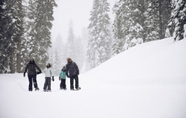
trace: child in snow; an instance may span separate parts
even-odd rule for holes
[[[64,66],[61,71],[59,75],[59,80],[61,80],[60,87],[60,89],[62,89],[66,90],[66,67]]]
[[[51,79],[52,79],[53,82],[54,80],[53,72],[51,67],[52,67],[50,63],[49,62],[46,66],[45,70],[43,71],[45,74],[45,81],[43,89],[44,89],[44,92],[49,91],[51,91]],[[52,77],[53,78],[51,78],[51,77]]]

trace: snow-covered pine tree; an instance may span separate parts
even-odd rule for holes
[[[50,31],[52,27],[52,22],[54,19],[52,15],[53,15],[53,7],[57,6],[57,5],[54,0],[30,0],[29,3],[29,10],[30,27],[29,38],[30,50],[30,54],[28,58],[31,57],[35,58],[36,61],[41,68],[44,68],[48,59],[47,51],[50,46],[51,48],[51,33]]]
[[[82,35],[81,36],[83,48],[83,60],[84,58],[83,62],[86,63],[87,63],[86,55],[87,51],[88,39],[88,29],[84,27],[82,29]]]
[[[60,71],[62,68],[62,66],[60,58],[60,54],[58,50],[58,48],[55,48],[53,55],[54,55],[53,58],[53,60],[54,58],[53,63],[52,62],[49,63],[52,63],[52,65],[53,71],[55,76],[58,76]]]
[[[29,14],[28,7],[29,9],[28,4],[29,6],[28,1],[22,0],[23,7],[22,9],[23,13],[22,11],[23,19],[23,27],[24,33],[22,37],[21,44],[21,49],[20,47],[21,51],[21,55],[20,53],[21,57],[21,72],[24,72],[25,67],[29,60],[29,55],[30,51],[31,47],[30,49],[29,37],[29,33],[30,27],[32,25],[29,25],[30,21],[29,23]]]
[[[121,16],[123,15],[120,15],[121,11],[119,9],[123,6],[119,6],[123,4],[115,4],[114,8],[113,9],[114,14],[115,12],[115,17],[113,25],[114,39],[112,47],[112,55],[114,55],[118,54],[123,51],[123,46],[125,42],[126,41],[122,38],[124,38],[124,34],[122,30],[122,21]]]
[[[157,39],[161,39],[165,38],[165,33],[167,28],[168,22],[170,19],[171,11],[170,13],[171,9],[171,0],[155,0],[151,1],[148,1],[148,6],[146,14],[146,22],[145,20],[146,28],[146,32],[147,36],[146,41],[157,40]]]
[[[0,63],[1,69],[2,67],[1,73],[6,70],[6,71],[9,69],[11,73],[18,72],[22,71],[21,70],[21,47],[22,37],[24,32],[23,27],[23,13],[24,13],[22,9],[22,0],[9,0],[5,1],[1,1],[0,9],[1,15],[0,17],[1,21],[0,35],[1,43],[1,48],[0,48],[2,56],[1,54],[1,58]]]
[[[174,39],[175,41],[182,40],[184,37],[184,26],[186,23],[186,1],[184,0],[172,0],[172,6],[173,8],[171,16],[171,20],[174,22],[175,26],[174,35]]]
[[[9,57],[10,51],[9,51],[11,48],[11,44],[10,41],[11,39],[10,34],[11,36],[10,26],[11,22],[12,24],[11,15],[8,13],[12,10],[10,10],[12,6],[10,7],[8,6],[10,6],[8,2],[10,1],[6,1],[2,0],[0,2],[1,6],[0,4],[0,22],[1,20],[0,24],[1,28],[0,26],[0,43],[1,41],[0,48],[0,73],[3,73],[9,70]]]
[[[23,67],[22,59],[23,55],[22,53],[22,49],[26,47],[23,47],[24,37],[23,38],[24,34],[24,21],[25,11],[24,7],[23,2],[22,0],[16,0],[15,8],[14,13],[15,17],[14,15],[15,21],[15,30],[14,28],[15,34],[15,38],[16,42],[15,45],[16,51],[15,49],[16,62],[15,66],[16,64],[16,69],[15,69],[18,73],[22,72],[22,65]]]
[[[91,14],[90,23],[88,27],[89,31],[89,35],[88,48],[87,55],[91,68],[93,68],[104,62],[110,58],[111,56],[111,38],[109,29],[110,21],[109,21],[110,19],[108,14],[109,10],[109,2],[108,4],[107,0],[94,0],[93,5],[93,9],[92,7]]]
[[[96,47],[97,49],[97,44],[96,39],[99,37],[97,36],[99,31],[98,30],[97,21],[98,23],[98,17],[97,19],[98,14],[99,4],[99,0],[94,0],[93,4],[93,8],[92,8],[91,12],[90,16],[91,15],[89,27],[88,28],[89,32],[89,36],[87,50],[87,57],[91,68],[97,67],[96,66],[96,60],[97,52]]]
[[[88,38],[88,29],[84,27],[82,29],[82,35],[81,36],[83,48],[82,47],[83,51],[83,55],[82,60],[83,64],[81,69],[83,74],[85,72],[89,70],[90,70],[88,60],[86,54],[87,56],[87,52]]]
[[[63,37],[62,39],[61,35],[58,35],[56,39],[55,46],[53,48],[57,49],[59,54],[59,60],[60,64],[58,64],[60,67],[61,70],[62,66],[62,65],[66,64],[66,57],[67,59],[66,54],[66,46],[64,42],[63,41]]]
[[[69,57],[73,60],[75,57],[75,37],[73,29],[73,22],[71,19],[69,23],[69,28],[67,42],[66,46],[68,47],[66,47],[67,51],[66,50],[67,57]]]
[[[57,76],[62,68],[62,65],[63,67],[66,63],[66,46],[63,41],[62,37],[59,35],[61,34],[59,34],[56,39],[54,43],[53,42],[52,46],[48,52],[49,56],[49,61],[47,62],[51,63],[54,70],[54,74]]]
[[[142,0],[138,1],[130,0],[121,0],[116,3],[113,9],[115,14],[114,25],[113,25],[115,41],[113,42],[115,42],[113,46],[113,54],[117,54],[126,49],[127,49],[130,43],[132,39],[143,38],[144,38],[144,23],[145,19],[144,15],[143,15],[145,11],[144,8],[144,1]],[[125,45],[128,45],[127,47],[123,46]]]
[[[113,54],[117,54],[126,49],[128,49],[129,48],[124,46],[126,45],[131,46],[136,45],[131,41],[134,39],[143,39],[143,42],[147,42],[152,40],[156,40],[165,37],[165,31],[167,27],[168,21],[170,17],[170,0],[156,0],[152,1],[146,0],[137,0],[139,1],[133,0],[121,0],[114,6],[113,10],[115,14],[115,18],[113,27],[115,40],[113,44]]]
[[[84,53],[84,49],[81,37],[79,36],[80,37],[76,37],[76,39],[74,43],[75,43],[74,47],[75,45],[75,53],[74,51],[75,56],[74,54],[75,58],[73,59],[78,65],[79,69],[81,69],[85,60]]]

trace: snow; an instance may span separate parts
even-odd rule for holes
[[[186,60],[186,39],[174,43],[173,38],[168,38],[162,40],[154,41],[138,45],[127,50],[122,53],[117,55],[99,66],[79,76],[82,90],[78,91],[69,91],[69,79],[66,80],[67,88],[66,92],[59,90],[59,81],[57,76],[52,84],[52,92],[43,92],[42,88],[44,84],[44,75],[42,74],[37,77],[39,88],[40,86],[40,91],[28,92],[28,79],[23,77],[22,74],[0,74],[0,118],[72,118],[76,117],[77,118],[186,118]]]

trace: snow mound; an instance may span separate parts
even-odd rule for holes
[[[185,83],[186,76],[185,71],[186,73],[186,39],[178,42],[173,42],[173,38],[168,38],[161,40],[155,41],[138,45],[112,58],[98,67],[86,73],[79,76],[81,89],[80,91],[70,91],[69,88],[70,83],[68,78],[66,82],[68,90],[64,91],[59,90],[59,86],[60,82],[56,76],[55,81],[51,83],[52,85],[52,92],[43,92],[42,88],[44,84],[44,75],[40,74],[37,78],[40,91],[28,92],[28,79],[23,77],[23,74],[0,74],[0,118],[76,118],[148,118],[186,118],[186,81]]]
[[[186,52],[185,54],[186,46],[186,40],[183,40],[178,42],[174,42],[173,38],[166,38],[166,39],[155,41],[150,42],[135,46],[124,52],[112,58],[94,69],[86,73],[85,76],[90,76],[91,78],[108,81],[119,81],[119,82],[123,81],[123,83],[154,83],[177,83],[181,83],[186,82]]]

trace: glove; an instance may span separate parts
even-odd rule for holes
[[[41,73],[41,69],[39,72],[36,73],[39,74]]]
[[[54,76],[52,76],[52,81],[54,81]]]
[[[24,78],[25,77],[25,73],[23,73]]]

